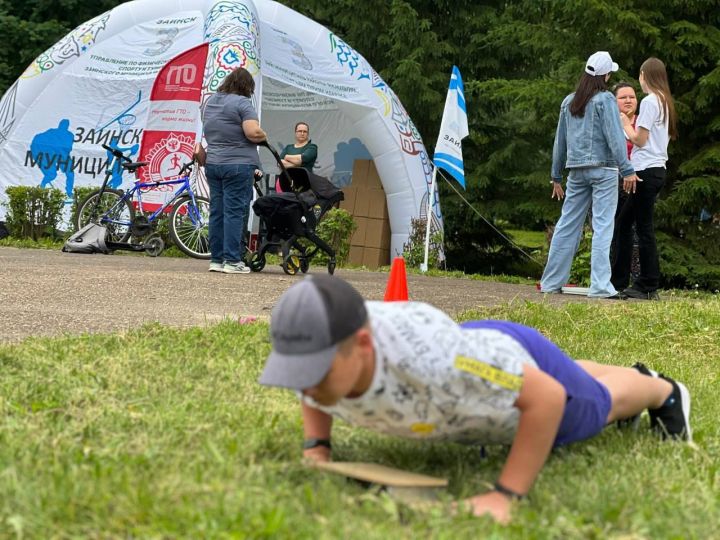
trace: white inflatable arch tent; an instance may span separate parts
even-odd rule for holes
[[[107,163],[106,153],[99,145],[113,139],[118,147],[136,156],[148,113],[149,95],[155,77],[164,64],[177,55],[200,44],[210,44],[203,86],[203,100],[215,91],[226,74],[239,65],[249,70],[256,79],[256,102],[263,126],[276,148],[292,142],[295,122],[306,121],[311,127],[311,139],[320,147],[316,173],[332,178],[339,185],[348,184],[354,158],[373,158],[386,194],[392,234],[390,256],[401,253],[413,217],[425,216],[432,168],[420,136],[397,97],[360,54],[323,26],[276,2],[268,0],[135,0],[121,5],[81,25],[37,58],[7,91],[0,102],[0,198],[5,199],[5,188],[14,185],[51,185],[72,192],[71,186],[100,185]],[[266,171],[275,166],[269,152],[260,151]],[[431,217],[436,228],[441,227],[439,204]],[[133,180],[129,175],[119,180],[127,187]],[[40,160],[33,146],[46,149]]]

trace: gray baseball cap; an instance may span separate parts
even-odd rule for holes
[[[259,382],[264,385],[303,390],[317,385],[327,374],[335,357],[339,343],[362,327],[367,320],[367,312],[363,298],[351,285],[339,278],[326,275],[308,277],[290,287],[279,299],[271,312],[271,331],[272,349]]]

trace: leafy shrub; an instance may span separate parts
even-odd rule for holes
[[[403,257],[407,265],[411,267],[418,267],[424,262],[425,254],[425,241],[427,229],[427,222],[426,218],[411,218],[410,233],[407,241],[403,246]],[[428,256],[428,269],[436,268],[440,268],[441,262],[441,253],[443,242],[442,231],[431,232],[430,238]]]
[[[684,234],[684,238],[677,238],[662,232],[657,232],[657,241],[661,275],[661,288],[681,288],[700,289],[712,291],[720,290],[720,228],[712,225],[698,225],[687,230]],[[590,286],[590,270],[592,231],[587,225],[583,231],[583,236],[571,267],[570,282],[583,286]]]
[[[677,238],[661,232],[657,234],[661,276],[661,285],[665,288],[686,288],[701,289],[713,291],[720,290],[720,262],[717,258],[720,244],[720,229],[713,226],[700,225],[692,230],[687,231],[684,238]],[[698,246],[703,246],[699,251]]]
[[[166,249],[175,246],[170,234],[170,223],[169,214],[164,213],[155,220],[154,225],[154,233],[159,234],[163,241]],[[178,249],[172,251],[173,256],[188,257]]]
[[[6,189],[8,201],[5,205],[8,210],[6,224],[11,236],[18,238],[31,238],[35,240],[45,237],[55,238],[59,237],[58,226],[61,220],[64,207],[65,195],[60,189],[46,189],[38,187],[18,186],[13,186]]]
[[[327,212],[319,223],[316,230],[318,236],[334,249],[336,253],[336,261],[338,266],[342,266],[347,262],[349,254],[351,237],[357,226],[349,212],[340,208],[332,208]],[[329,258],[321,249],[312,261],[322,264],[327,264]]]
[[[590,285],[591,265],[591,251],[593,234],[591,228],[586,225],[583,229],[581,241],[572,263],[570,275],[570,283],[586,287]]]

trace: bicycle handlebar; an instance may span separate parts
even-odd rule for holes
[[[190,161],[190,162],[185,163],[178,173],[178,176],[183,176],[183,174],[187,171],[188,173],[192,171],[192,166],[193,168],[194,161]]]
[[[132,162],[132,160],[124,155],[122,152],[115,148],[113,148],[104,144],[101,144],[102,147],[109,152],[111,152],[113,156],[117,157],[116,158],[124,160],[128,162]]]

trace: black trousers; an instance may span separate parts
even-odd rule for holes
[[[615,256],[612,262],[612,275],[611,280],[615,288],[620,291],[629,285],[633,244],[633,233],[632,226],[634,223],[638,237],[640,264],[640,273],[632,287],[643,292],[652,292],[658,289],[660,276],[659,264],[654,225],[654,209],[657,196],[664,184],[666,175],[666,168],[656,167],[636,172],[642,181],[636,183],[636,193],[627,195],[619,204],[614,233]]]

